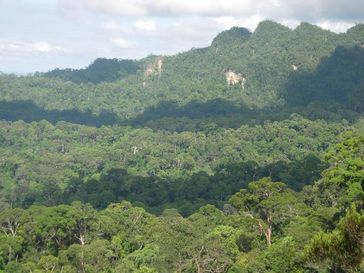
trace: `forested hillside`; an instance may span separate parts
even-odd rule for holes
[[[358,24],[341,35],[304,22],[293,30],[272,21],[262,21],[254,32],[236,27],[218,34],[209,47],[191,50],[172,56],[149,56],[141,60],[97,59],[85,69],[60,69],[24,76],[0,74],[0,230],[0,272],[124,273],[264,273],[329,273],[364,272],[364,191],[364,24]]]
[[[210,47],[192,50],[172,56],[150,56],[139,61],[98,59],[86,69],[74,70],[56,70],[27,77],[0,75],[0,101],[6,108],[10,102],[17,101],[26,104],[24,111],[22,105],[10,105],[15,113],[1,112],[0,117],[9,120],[20,118],[30,121],[40,119],[39,111],[51,122],[63,120],[84,124],[97,125],[127,122],[138,117],[147,111],[155,117],[196,118],[191,112],[196,111],[195,103],[206,105],[203,113],[197,118],[230,114],[235,116],[237,112],[267,109],[275,111],[316,102],[333,102],[341,104],[354,111],[361,110],[360,104],[363,87],[364,39],[364,25],[360,24],[350,29],[345,34],[335,34],[304,22],[293,30],[271,21],[262,21],[253,33],[241,28],[235,28],[221,33],[215,38]],[[221,107],[209,107],[215,100],[225,102]],[[336,112],[325,105],[320,105],[316,111],[326,110]],[[177,112],[169,111],[165,112],[165,107],[171,103]],[[78,121],[73,117],[72,113],[78,114],[82,117]]]

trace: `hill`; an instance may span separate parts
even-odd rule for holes
[[[19,100],[26,101],[31,100],[37,106],[47,111],[58,110],[58,111],[71,110],[89,112],[93,115],[100,115],[103,111],[114,115],[113,122],[126,122],[141,115],[148,109],[152,109],[160,119],[165,104],[175,104],[177,108],[181,107],[193,111],[192,107],[188,108],[189,103],[209,104],[213,100],[226,101],[227,109],[240,109],[245,114],[246,110],[291,111],[289,107],[305,106],[315,101],[324,104],[329,100],[342,105],[346,110],[362,111],[357,100],[352,98],[362,97],[364,52],[363,43],[364,25],[360,24],[341,34],[336,34],[313,25],[303,23],[293,30],[271,21],[262,21],[253,33],[243,28],[233,28],[219,34],[208,48],[195,49],[172,56],[151,56],[138,61],[110,59],[98,59],[87,68],[78,70],[54,70],[44,74],[38,73],[31,77],[17,77],[0,75],[1,87],[0,100],[9,101]],[[210,109],[206,116],[222,116]],[[171,115],[177,117],[187,117],[177,111]],[[326,105],[321,105],[320,109],[327,109]],[[337,109],[327,111],[337,113]],[[346,114],[345,118],[350,119]]]
[[[191,50],[172,56],[149,56],[141,60],[97,59],[84,69],[59,69],[30,76],[0,75],[0,272],[18,273],[33,272],[55,272],[192,273],[197,272],[236,273],[271,272],[329,273],[363,272],[364,205],[364,118],[364,25],[360,24],[341,34],[335,34],[304,22],[293,30],[272,21],[262,21],[254,32],[236,26],[217,35],[209,47]]]

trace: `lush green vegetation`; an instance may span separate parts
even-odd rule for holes
[[[58,78],[68,81],[71,81],[75,83],[98,83],[102,82],[115,81],[121,78],[123,78],[129,75],[136,74],[139,68],[138,64],[134,61],[130,60],[122,60],[114,59],[98,58],[91,64],[87,68],[83,69],[76,70],[72,69],[67,69],[63,70],[57,69],[50,71],[46,73],[38,73],[35,75]]]
[[[335,34],[304,22],[293,31],[272,21],[263,21],[253,33],[243,28],[234,28],[217,35],[210,47],[192,50],[173,56],[151,56],[138,61],[99,58],[84,70],[55,70],[23,77],[0,73],[0,272],[117,273],[121,272],[156,273],[264,273],[339,273],[364,271],[364,181],[364,81],[364,26],[359,24],[343,34]]]
[[[225,105],[237,110],[229,113],[235,116],[236,112],[260,109],[298,112],[290,106],[306,105],[315,101],[324,102],[332,101],[344,105],[346,109],[361,111],[364,53],[363,43],[364,25],[360,24],[350,29],[344,34],[335,34],[304,22],[293,31],[274,22],[263,21],[253,33],[245,29],[237,28],[221,33],[215,38],[210,47],[192,50],[173,56],[150,56],[139,61],[98,59],[86,69],[76,70],[57,70],[29,77],[19,77],[0,74],[0,100],[4,103],[11,101],[32,101],[36,106],[48,111],[55,110],[59,111],[70,110],[79,111],[97,116],[103,113],[111,113],[111,119],[107,124],[134,119],[149,109],[155,109],[159,116],[163,113],[165,105],[172,104],[187,111],[193,111],[194,106],[191,102],[210,105],[215,100],[225,101]],[[228,85],[225,76],[229,70],[244,78],[244,88],[241,81],[234,85]],[[172,115],[191,118],[180,109]],[[316,108],[316,112],[323,109],[337,113],[326,105]],[[208,116],[221,115],[221,111],[214,112],[210,107]],[[77,123],[93,124],[81,120]],[[229,107],[219,108],[229,112]],[[8,119],[2,113],[1,118]],[[239,120],[244,121],[243,115]]]
[[[124,199],[141,202],[150,207],[158,207],[174,203],[189,212],[188,203],[193,208],[206,202],[213,203],[223,201],[252,180],[269,175],[275,180],[285,181],[292,189],[298,189],[318,178],[325,165],[322,161],[322,155],[329,145],[335,142],[336,136],[347,128],[347,123],[337,123],[321,121],[311,121],[296,115],[288,120],[253,126],[243,126],[237,129],[220,129],[212,125],[207,132],[188,132],[174,133],[167,131],[153,131],[149,129],[133,129],[129,127],[89,127],[61,122],[55,126],[45,121],[28,124],[24,122],[0,122],[1,146],[0,168],[3,206],[14,206],[27,207],[33,204],[42,204],[53,205],[74,200],[89,202],[99,209],[110,203]]]
[[[127,201],[111,204],[105,210],[97,211],[90,206],[79,202],[51,207],[33,206],[26,210],[20,209],[5,209],[0,214],[0,223],[3,233],[0,234],[0,265],[7,272],[358,272],[364,269],[362,261],[363,256],[364,222],[363,215],[358,212],[363,206],[363,195],[362,184],[364,180],[363,165],[364,136],[349,135],[344,141],[331,148],[326,157],[331,166],[322,173],[322,179],[298,192],[293,192],[282,182],[272,182],[270,178],[265,178],[249,184],[247,188],[233,195],[221,210],[211,205],[203,206],[187,218],[183,218],[176,209],[167,209],[158,217],[148,213],[142,208],[134,207]]]

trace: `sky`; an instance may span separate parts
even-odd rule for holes
[[[253,31],[259,22],[265,19],[273,20],[294,29],[302,21],[312,23],[335,32],[344,32],[355,24],[364,22],[364,0],[0,0],[0,71],[7,73],[31,73],[37,71],[46,71],[56,68],[83,68],[99,57],[130,59],[140,59],[151,54],[162,55],[169,55],[195,48],[208,46],[216,35],[223,30],[236,26],[245,27]]]

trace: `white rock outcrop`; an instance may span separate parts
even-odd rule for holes
[[[239,73],[237,73],[231,70],[228,70],[225,74],[226,81],[228,85],[232,85],[241,84],[243,90],[245,87],[246,81],[247,81],[245,77],[244,77]]]
[[[161,75],[162,71],[163,64],[163,60],[161,58],[157,60],[157,72],[159,76]]]
[[[160,77],[163,71],[163,59],[160,57],[157,58],[153,61],[155,62],[153,62],[147,66],[144,72],[144,76],[147,77],[155,75],[159,75],[157,76]]]

